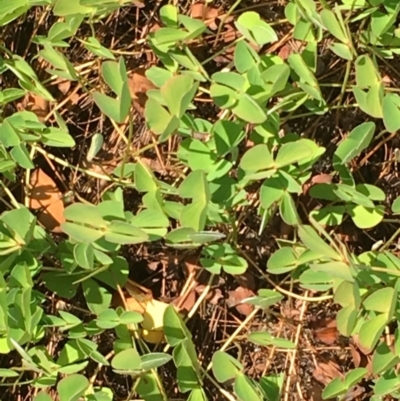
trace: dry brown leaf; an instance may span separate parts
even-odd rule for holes
[[[51,177],[50,177],[39,168],[33,171],[31,175],[28,198],[29,196],[29,206],[32,210],[37,212],[37,220],[47,229],[55,233],[62,233],[60,225],[65,221],[64,216],[64,205],[61,192]]]
[[[142,329],[141,332],[141,336],[146,342],[155,344],[165,341],[163,326],[163,317],[168,304],[154,299],[150,290],[130,280],[128,280],[124,288],[128,293],[130,295],[125,297],[126,306],[127,310],[141,313],[143,316],[143,320],[140,325]],[[125,306],[118,293],[114,300],[114,305]]]
[[[17,110],[23,110],[30,111],[36,114],[39,120],[39,121],[43,122],[49,111],[49,102],[36,94],[28,93],[22,100],[21,102],[17,104]]]
[[[185,258],[184,262],[185,272],[187,277],[194,273],[198,272],[200,268],[199,263],[198,265],[199,259],[198,255],[196,255],[192,254],[194,255],[189,255]]]
[[[354,345],[350,343],[349,346],[350,348],[350,352],[352,356],[354,366],[356,368],[360,367],[361,363],[361,355],[360,353]]]
[[[250,297],[255,296],[254,292],[250,289],[240,286],[233,291],[228,291],[229,298],[226,301],[228,307],[235,307],[238,312],[247,317],[253,310],[254,306],[246,303],[242,303],[243,300]]]
[[[220,299],[223,298],[222,291],[218,288],[211,288],[206,297],[205,300],[210,303],[214,305],[217,305]],[[205,290],[206,286],[207,285],[199,284],[195,289],[196,293],[200,294]]]
[[[285,43],[281,48],[278,53],[278,55],[282,60],[286,60],[290,55],[293,51],[293,50],[289,44],[287,43]]]
[[[70,89],[71,87],[71,81],[67,80],[62,80],[64,81],[60,81],[57,86],[60,91],[63,95],[66,95]]]
[[[332,176],[329,174],[319,174],[312,177],[311,182],[313,184],[320,184],[325,183],[329,184],[332,183]]]
[[[197,297],[195,290],[192,290],[187,294],[183,296],[180,296],[174,299],[171,303],[175,306],[176,306],[179,311],[184,313],[185,314],[189,312],[193,307],[196,301]]]
[[[236,280],[239,285],[240,286],[245,287],[253,291],[257,290],[256,289],[256,285],[254,277],[251,273],[247,271],[244,274],[236,276],[235,277]]]
[[[319,326],[315,331],[315,336],[317,340],[329,345],[331,345],[335,343],[338,339],[339,335],[336,324],[336,320],[334,319],[326,319],[320,322],[319,321]]]
[[[140,161],[147,165],[151,170],[161,175],[166,175],[167,173],[166,169],[164,169],[164,168],[158,159],[152,159],[143,157],[139,159],[141,160]]]
[[[326,362],[328,363],[320,362],[319,362],[313,373],[313,376],[316,380],[324,385],[327,385],[332,379],[337,378],[342,378],[343,376],[338,365],[331,361]]]
[[[133,99],[133,103],[136,110],[143,116],[145,104],[147,100],[146,92],[151,89],[154,89],[155,87],[151,81],[145,76],[145,68],[137,68],[130,73],[128,77],[128,83],[130,92]]]
[[[219,16],[220,8],[211,6],[202,1],[198,1],[193,4],[191,8],[190,15],[193,18],[202,20],[210,29],[214,30],[218,28],[218,23],[217,25],[216,20]]]

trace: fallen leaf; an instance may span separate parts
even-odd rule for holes
[[[217,305],[220,299],[223,298],[222,291],[218,288],[211,288],[205,299],[205,300],[213,305]],[[205,290],[206,286],[202,284],[199,284],[195,289],[195,291],[199,294],[200,294]]]
[[[319,362],[313,373],[313,377],[319,382],[324,385],[326,385],[333,379],[338,377],[342,378],[343,376],[338,365],[331,361],[326,362],[328,363],[320,362]]]
[[[172,303],[179,311],[184,313],[185,314],[189,312],[193,307],[194,306],[197,299],[196,293],[194,289],[187,294],[183,296],[180,296],[176,298],[172,301]]]
[[[147,96],[146,92],[151,89],[155,89],[155,87],[151,81],[145,76],[145,68],[137,68],[130,73],[128,77],[128,82],[129,88],[133,101],[134,106],[137,111],[143,116],[145,104],[147,100]]]
[[[235,307],[238,312],[245,316],[247,316],[253,311],[254,307],[253,305],[241,302],[247,298],[255,296],[255,293],[250,289],[240,286],[233,291],[228,291],[229,298],[226,301],[228,307]]]
[[[217,25],[216,20],[219,16],[220,8],[211,6],[212,5],[207,4],[203,1],[199,1],[194,3],[193,3],[191,8],[190,15],[192,18],[197,19],[204,21],[205,25],[209,27],[210,29],[214,30],[218,28],[218,23]]]
[[[187,256],[184,261],[185,272],[187,277],[188,277],[193,274],[198,272],[200,270],[199,261],[199,255],[192,254]]]
[[[319,174],[312,177],[311,182],[313,184],[328,183],[328,184],[332,183],[332,176],[329,174]]]
[[[360,353],[353,344],[350,343],[349,345],[351,356],[352,354],[353,363],[355,367],[356,368],[360,367],[361,363],[361,355]]]
[[[317,323],[319,323],[319,327],[315,329],[315,338],[319,341],[324,343],[330,345],[334,344],[338,339],[339,335],[336,324],[336,320],[334,319],[324,319]]]
[[[61,80],[57,85],[58,88],[63,95],[65,95],[67,94],[71,87],[71,81],[67,80]]]
[[[22,99],[22,101],[17,104],[17,110],[23,110],[30,111],[36,114],[40,122],[43,122],[49,111],[49,102],[38,95],[29,93]]]
[[[140,160],[144,164],[148,166],[151,170],[161,175],[166,175],[167,173],[166,169],[164,168],[158,159],[154,159],[142,157]]]
[[[154,300],[146,302],[146,308],[143,314],[143,320],[141,323],[142,331],[142,335],[143,339],[149,343],[157,343],[165,341],[164,334],[164,330],[163,319],[166,308],[170,305],[160,301]]]
[[[235,276],[236,281],[238,282],[239,286],[245,287],[253,291],[257,290],[256,289],[256,285],[254,277],[251,273],[248,271],[241,275]]]
[[[50,177],[40,168],[33,171],[31,174],[28,197],[29,197],[29,208],[37,212],[37,220],[47,229],[55,233],[62,233],[60,225],[65,221],[64,216],[64,208],[63,197],[61,192],[51,177]]]
[[[141,336],[146,342],[156,344],[160,342],[165,342],[163,323],[163,317],[166,309],[169,305],[166,303],[153,299],[152,291],[130,280],[128,280],[124,288],[128,293],[130,295],[125,297],[126,307],[127,310],[137,312],[143,314],[143,320],[140,324],[141,328]],[[123,306],[123,303],[118,293],[114,301],[116,306],[117,305]]]

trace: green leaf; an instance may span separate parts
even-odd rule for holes
[[[359,125],[351,131],[349,135],[337,148],[334,154],[335,155],[333,160],[334,164],[344,164],[348,163],[357,156],[359,156],[363,150],[365,150],[369,145],[373,137],[375,130],[375,124],[372,122],[367,122]]]
[[[354,281],[355,272],[353,268],[349,265],[343,262],[328,262],[324,263],[314,263],[310,265],[310,268],[315,271],[319,271],[323,272],[327,274],[331,277],[346,280],[350,282]]]
[[[383,342],[377,346],[372,358],[372,370],[373,374],[378,375],[394,367],[400,362],[400,358],[391,351],[387,344]]]
[[[255,383],[243,373],[240,373],[236,378],[234,385],[234,389],[236,394],[241,401],[263,401],[264,399],[260,392],[257,388]]]
[[[291,341],[284,339],[275,337],[269,333],[267,332],[261,331],[263,332],[253,332],[248,335],[248,339],[252,342],[256,344],[267,346],[275,346],[280,348],[291,349],[295,349],[296,345]]]
[[[91,244],[79,243],[74,246],[74,257],[79,266],[83,268],[88,270],[92,270],[94,267],[94,256],[93,247]]]
[[[34,165],[27,149],[25,144],[21,143],[20,144],[12,148],[10,152],[12,159],[22,167],[26,169],[33,169]]]
[[[345,31],[343,31],[341,24],[340,24],[335,15],[332,11],[326,8],[321,11],[320,15],[323,23],[330,34],[340,41],[345,44],[349,43],[349,39],[348,39]]]
[[[394,133],[400,129],[400,96],[396,94],[392,93],[387,93],[383,100],[382,111],[383,109],[383,120],[385,127],[389,132]]]
[[[86,160],[91,161],[93,160],[101,149],[103,145],[104,141],[103,135],[99,133],[96,133],[92,136],[90,145],[86,158]]]
[[[247,298],[246,303],[257,306],[261,308],[265,309],[277,303],[283,299],[283,295],[276,291],[267,289],[261,289],[258,291],[258,295],[250,298]]]
[[[260,61],[258,54],[244,41],[240,41],[235,45],[234,58],[235,66],[237,71],[242,74],[248,71]]]
[[[102,112],[108,117],[118,123],[123,123],[128,114],[128,110],[124,107],[121,99],[115,99],[99,92],[94,92],[92,95],[96,104]]]
[[[375,65],[373,61],[369,55],[362,55],[357,58],[355,62],[356,78],[357,87],[361,89],[368,88],[372,86],[380,84],[380,79],[379,74]]]
[[[355,305],[349,305],[339,311],[336,316],[336,323],[339,333],[343,336],[350,337],[352,334],[357,322],[358,309],[353,306]]]
[[[277,167],[281,168],[285,166],[299,162],[312,156],[314,151],[307,141],[299,139],[301,140],[293,142],[286,143],[281,146],[276,157],[275,162]]]
[[[335,398],[347,392],[347,388],[346,387],[340,378],[336,378],[331,381],[330,381],[326,387],[323,391],[322,396],[324,400],[334,399]]]
[[[357,227],[362,229],[366,229],[374,227],[379,224],[383,220],[385,213],[384,206],[379,205],[373,208],[369,208],[359,205],[353,205],[351,206],[346,206],[347,211],[350,215],[354,223]]]
[[[396,198],[393,202],[391,208],[393,213],[396,214],[400,214],[400,196]]]
[[[269,273],[274,274],[283,274],[291,271],[295,269],[298,265],[297,256],[293,248],[289,247],[284,247],[279,249],[272,254],[269,258],[267,264],[267,268]]]
[[[283,220],[286,224],[291,225],[298,225],[300,222],[300,218],[298,215],[296,206],[294,201],[292,197],[288,192],[284,192],[284,194],[281,200],[280,207],[280,213]]]
[[[77,374],[73,374],[62,379],[60,381],[57,385],[57,390],[59,395],[60,401],[78,401],[84,394],[86,390],[89,386],[89,380],[85,376]]]
[[[152,131],[156,134],[161,136],[162,141],[164,141],[178,129],[180,125],[180,121],[178,117],[170,114],[160,103],[153,99],[149,98],[146,103],[144,112],[147,124]]]
[[[98,315],[105,310],[107,310],[110,306],[112,298],[112,294],[105,288],[99,285],[95,280],[91,279],[86,279],[82,284],[83,293],[85,297],[89,310],[96,315]]]
[[[136,227],[129,223],[115,220],[111,224],[108,228],[108,230],[105,234],[105,239],[110,242],[116,244],[136,244],[146,242],[148,239],[148,235],[142,230]]]
[[[260,124],[266,121],[267,117],[265,110],[255,101],[253,97],[246,93],[242,93],[236,96],[237,101],[236,105],[232,109],[233,113],[235,113],[238,117],[247,122],[255,124]]]
[[[0,369],[0,377],[6,378],[9,377],[18,377],[19,373],[11,369],[1,368]]]
[[[173,347],[177,346],[180,343],[187,338],[191,339],[191,334],[187,328],[181,317],[177,312],[173,306],[168,306],[164,313],[163,319],[163,323],[165,335],[169,345]]]
[[[193,99],[198,87],[198,83],[195,84],[193,78],[189,75],[180,75],[170,78],[161,88],[161,94],[167,105],[170,113],[174,116],[180,118],[183,116]]]
[[[111,362],[112,368],[118,371],[127,372],[125,373],[131,372],[140,371],[142,362],[141,358],[137,350],[133,348],[129,348],[122,351],[115,355]]]
[[[274,164],[274,161],[267,145],[263,144],[258,145],[254,146],[247,150],[242,157],[240,163],[240,167],[247,172],[255,172],[266,169],[273,168]]]
[[[82,6],[80,3],[80,0],[56,0],[53,10],[53,15],[64,17],[70,15],[78,14],[87,15],[93,13],[95,10],[95,8]]]
[[[323,257],[328,257],[334,260],[342,261],[341,255],[337,254],[336,251],[323,241],[314,229],[310,226],[305,225],[301,225],[298,229],[299,236],[304,244],[309,249],[315,252]]]
[[[152,172],[149,167],[139,160],[135,167],[134,178],[135,186],[138,192],[150,192],[156,190],[158,187],[157,180]]]
[[[213,373],[218,382],[223,383],[235,378],[240,373],[243,368],[239,361],[238,361],[227,353],[220,351],[218,351],[213,354],[212,359],[212,367]]]
[[[379,312],[386,313],[389,320],[392,318],[396,305],[398,296],[397,292],[394,288],[390,287],[385,287],[387,288],[382,288],[375,291],[370,295],[363,301],[363,306],[366,310]]]
[[[51,396],[43,391],[42,391],[38,393],[33,400],[34,401],[52,401],[52,400]]]
[[[153,353],[142,355],[141,358],[141,368],[144,370],[156,369],[168,363],[172,358],[172,356],[168,354],[160,352],[151,352]]]
[[[265,22],[261,19],[259,14],[255,12],[251,11],[246,11],[248,12],[241,13],[235,24],[240,33],[248,40],[260,46],[262,46],[268,43],[274,42],[278,40],[278,38],[274,30]]]
[[[359,341],[362,347],[366,349],[367,352],[371,352],[375,347],[381,336],[386,325],[388,321],[386,314],[381,314],[372,318],[363,324],[360,329],[359,334]]]
[[[332,43],[329,45],[329,49],[337,55],[342,58],[349,61],[353,60],[353,55],[349,46],[345,44],[341,43]]]

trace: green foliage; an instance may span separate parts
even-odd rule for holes
[[[68,168],[76,169],[52,154],[53,148],[73,148],[80,143],[71,135],[46,81],[33,70],[32,59],[25,59],[1,45],[0,71],[15,78],[15,86],[0,91],[0,178],[4,191],[0,196],[9,207],[0,216],[0,355],[20,355],[21,366],[1,367],[0,378],[17,383],[25,372],[34,373],[28,383],[38,390],[34,401],[50,401],[47,391],[52,386],[61,401],[90,400],[113,401],[113,389],[95,387],[86,375],[89,363],[110,367],[115,374],[133,377],[132,395],[151,401],[168,399],[158,369],[174,365],[178,390],[192,401],[209,399],[203,385],[210,371],[219,390],[230,389],[238,400],[280,400],[286,375],[270,375],[254,380],[245,374],[242,362],[223,350],[214,352],[209,370],[201,364],[192,334],[181,315],[170,305],[162,316],[167,348],[151,352],[139,336],[139,326],[145,319],[140,313],[112,306],[112,295],[127,283],[130,265],[122,253],[123,246],[156,242],[178,250],[199,250],[200,269],[216,276],[243,275],[250,267],[240,240],[244,222],[253,207],[260,235],[264,235],[277,216],[296,233],[294,241],[277,238],[278,249],[269,256],[265,273],[296,281],[301,289],[331,294],[339,309],[335,319],[341,336],[358,336],[359,344],[372,355],[373,399],[387,395],[397,398],[400,384],[396,368],[399,362],[400,344],[398,302],[400,260],[385,246],[358,254],[331,232],[349,221],[356,229],[367,230],[398,222],[400,196],[392,201],[375,183],[364,182],[357,173],[358,165],[383,135],[400,130],[400,96],[385,82],[381,66],[399,54],[400,36],[397,24],[400,4],[387,0],[347,0],[337,1],[295,0],[287,2],[284,15],[293,28],[293,38],[305,46],[284,58],[259,49],[279,42],[279,31],[253,11],[242,12],[234,22],[239,36],[231,46],[233,58],[228,67],[209,74],[204,61],[194,54],[191,43],[204,41],[209,32],[205,22],[182,14],[179,8],[169,3],[159,9],[161,28],[148,34],[146,42],[158,60],[145,74],[155,87],[148,91],[143,117],[156,145],[180,143],[173,156],[180,170],[173,182],[154,172],[137,154],[132,156],[130,147],[134,128],[131,113],[132,101],[127,70],[129,62],[95,36],[94,27],[114,12],[131,5],[129,0],[17,0],[0,2],[0,26],[21,20],[32,7],[57,17],[46,33],[31,38],[51,80],[60,79],[79,84],[93,101],[102,120],[115,126],[127,124],[130,128],[126,154],[107,180],[113,183],[97,203],[75,202],[65,208],[60,238],[53,238],[29,209],[18,202],[9,187],[35,167],[37,150]],[[286,123],[298,116],[320,116],[346,108],[342,98],[347,92],[355,102],[349,106],[364,114],[365,121],[353,127],[333,149],[325,149],[320,138],[301,132],[283,132]],[[323,399],[342,398],[369,374],[366,368],[356,368],[329,382],[323,393]],[[339,85],[323,82],[318,67],[320,48],[326,39],[329,53],[344,66],[344,79]],[[51,103],[51,122],[28,110],[4,113],[7,106],[29,94]],[[70,57],[73,41],[79,41],[99,69],[92,68],[101,83],[95,88]],[[247,340],[262,347],[297,348],[294,342],[260,329],[247,334]],[[266,312],[285,297],[278,290],[262,289],[244,302]],[[81,294],[86,315],[60,309],[50,312],[46,304],[49,294],[69,300]],[[220,113],[216,122],[199,117],[197,99],[206,95]],[[321,160],[332,166],[333,179],[307,186]],[[89,163],[98,156],[106,138],[103,132],[92,134],[86,158]],[[50,331],[65,339],[57,358],[42,345]],[[113,357],[107,356],[98,348],[97,337],[113,330]],[[135,190],[141,202],[138,208],[127,207],[123,189]],[[332,106],[326,95],[325,87],[340,88],[339,101]],[[395,327],[394,350],[381,340],[388,327]],[[319,207],[304,209],[304,194]],[[82,40],[80,28],[87,24],[92,33]]]

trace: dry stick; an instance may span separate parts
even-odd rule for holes
[[[232,334],[220,349],[220,351],[224,351],[235,339],[238,335],[243,329],[254,317],[260,309],[259,308],[255,308],[246,318]],[[206,372],[210,370],[212,366],[212,362],[210,362],[206,369]]]
[[[291,356],[291,360],[289,369],[288,374],[288,380],[286,381],[285,392],[285,401],[287,401],[289,396],[289,392],[291,381],[291,374],[294,373],[294,370],[297,353],[297,349],[300,336],[302,329],[302,323],[306,309],[307,304],[305,300],[302,305],[302,306],[299,317],[299,324],[298,324],[296,333],[295,340],[296,349],[294,349]],[[308,291],[305,293],[308,294]]]
[[[319,302],[331,299],[334,297],[331,295],[316,297],[301,296],[290,291],[284,289],[278,285],[265,274],[252,259],[244,250],[240,249],[239,250],[239,251],[247,260],[252,266],[256,268],[266,281],[267,281],[278,291],[290,297],[301,300],[301,301],[314,302]]]
[[[1,185],[4,191],[8,196],[11,202],[16,209],[19,209],[20,207],[20,206],[16,199],[9,189],[4,183],[3,180],[0,180],[0,187]]]
[[[207,296],[211,288],[211,284],[213,280],[214,276],[215,275],[211,275],[207,284],[207,285],[198,299],[189,312],[185,319],[184,320],[186,324],[187,320],[194,316],[194,315],[201,304]],[[163,352],[167,352],[169,350],[170,346],[168,343],[164,348]]]
[[[94,385],[94,383],[101,369],[104,365],[102,363],[98,363],[97,367],[96,367],[92,376],[90,377],[89,382],[89,386],[87,391],[86,394],[92,394]],[[114,350],[111,350],[105,357],[105,359],[108,360],[115,354]]]

